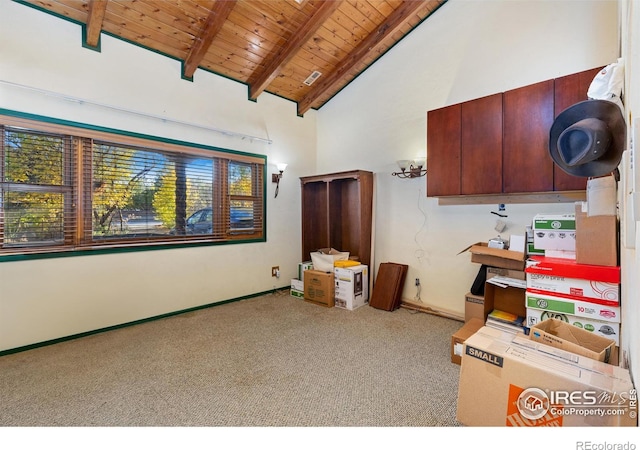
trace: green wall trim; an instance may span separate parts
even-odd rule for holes
[[[161,137],[106,127],[65,120],[8,109],[0,108],[0,115],[5,115],[48,123],[107,133],[116,135],[125,136],[143,139],[151,141],[165,143],[187,147],[227,153],[231,154],[255,157],[263,160],[266,167],[267,156],[261,154],[246,152],[208,145]]]
[[[14,254],[0,255],[0,263],[46,259],[66,257],[72,257],[98,255],[138,252],[184,248],[202,247],[266,242],[266,229],[262,238],[226,241],[216,242],[195,242],[191,243],[187,242],[176,244],[167,243],[159,244],[150,244],[138,246],[124,247],[109,247],[106,245],[101,248],[97,248],[62,251],[54,251],[46,253],[36,253]]]
[[[194,307],[163,314],[121,324],[67,336],[37,343],[6,350],[0,351],[0,357],[42,347],[89,336],[115,330],[170,317],[182,314],[209,308],[261,296],[279,291],[289,290],[290,286],[247,295],[217,302]]]
[[[87,43],[87,28],[86,24],[81,24],[82,32],[82,46],[85,48],[96,51],[100,53],[101,51],[101,33],[98,38],[98,42],[96,46],[92,46]]]

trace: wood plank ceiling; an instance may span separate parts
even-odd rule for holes
[[[101,33],[105,33],[182,61],[182,77],[190,80],[197,76],[197,69],[209,71],[246,84],[249,99],[255,100],[265,91],[297,103],[298,114],[302,115],[310,109],[318,109],[420,23],[447,0],[138,0],[21,0],[21,2],[81,24],[83,28],[83,46],[99,50]],[[321,74],[310,83],[313,73]]]

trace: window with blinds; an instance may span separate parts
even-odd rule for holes
[[[121,136],[112,136],[103,132],[88,133],[65,126],[54,126],[35,129],[10,124],[0,126],[0,160],[0,254],[12,254],[101,249],[111,247],[205,243],[263,241],[264,205],[264,158],[235,152]],[[22,126],[25,120],[12,120]]]

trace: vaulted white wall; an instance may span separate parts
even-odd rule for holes
[[[269,163],[267,174],[267,241],[263,243],[96,255],[0,263],[0,351],[261,292],[289,285],[296,272],[301,250],[299,176],[315,174],[316,140],[315,110],[298,118],[295,104],[268,94],[261,95],[257,102],[248,101],[247,86],[200,70],[196,71],[193,82],[182,80],[180,62],[104,35],[100,53],[83,48],[80,26],[14,2],[1,0],[0,12],[0,108],[47,116],[64,120],[266,155]],[[276,199],[270,177],[278,161],[289,163]],[[228,136],[197,127],[209,127],[272,140],[273,144]],[[195,125],[177,124],[92,104],[97,103]],[[81,104],[52,95],[42,95],[42,90],[88,101]],[[280,265],[282,275],[279,280],[271,277],[271,268]]]
[[[480,266],[471,262],[469,253],[457,254],[470,244],[495,237],[496,205],[439,206],[436,199],[426,197],[426,179],[401,180],[391,176],[397,159],[411,159],[429,152],[426,134],[427,111],[615,62],[620,55],[617,1],[480,1],[450,0],[337,96],[320,110],[318,116],[318,171],[333,171],[359,168],[375,172],[377,185],[375,249],[375,264],[391,261],[410,265],[403,297],[415,302],[414,278],[421,278],[423,305],[441,311],[463,315],[465,295],[469,290]],[[536,213],[573,212],[573,203],[563,204],[506,204],[508,227],[502,235],[522,234]],[[637,355],[638,317],[634,285],[626,289],[626,346],[632,345],[632,355]],[[638,23],[638,6],[628,0],[633,16],[624,20],[630,26]],[[637,73],[629,86],[638,85]]]

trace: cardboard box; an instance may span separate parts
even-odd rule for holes
[[[554,349],[559,356],[551,355],[540,350],[549,347],[530,340],[525,335],[504,332],[488,327],[484,327],[465,340],[462,359],[457,404],[457,421],[466,426],[558,426],[563,427],[586,426],[637,426],[637,397],[628,370],[558,349]],[[610,414],[613,408],[620,414]]]
[[[467,322],[457,331],[452,335],[451,342],[451,362],[460,365],[463,351],[463,344],[467,338],[468,338],[484,326],[484,321],[477,318],[472,318]]]
[[[312,263],[311,261],[308,261],[304,262],[298,263],[298,270],[297,279],[300,280],[304,280],[303,275],[304,271],[309,270],[314,268]]]
[[[334,307],[335,303],[334,294],[334,272],[325,272],[314,270],[306,270],[304,273],[304,300],[310,302],[328,307]]]
[[[583,206],[582,210],[590,216],[599,216],[603,215],[614,216],[617,214],[617,183],[613,174],[601,177],[591,178],[587,180],[586,192],[587,190],[586,202],[581,202]]]
[[[490,248],[487,243],[480,242],[472,245],[459,252],[459,254],[469,251],[471,254],[471,261],[475,263],[483,264],[488,266],[516,270],[524,270],[525,266],[525,256],[524,252],[519,252],[502,249]]]
[[[529,335],[530,339],[550,346],[588,357],[592,359],[609,363],[612,349],[615,345],[615,341],[602,337],[558,319],[550,318],[533,326],[530,330]]]
[[[544,252],[544,256],[548,257],[565,259],[570,260],[576,260],[576,252],[574,251],[560,250],[545,250]]]
[[[532,241],[527,243],[527,247],[526,254],[529,255],[533,255],[544,256],[545,254],[545,250],[536,248]]]
[[[483,320],[486,321],[488,314],[495,309],[525,317],[526,316],[525,295],[525,289],[520,287],[511,286],[501,287],[489,282],[485,283],[485,290],[483,310]]]
[[[507,277],[516,279],[525,280],[526,278],[526,273],[522,270],[516,270],[508,269],[493,267],[487,267],[486,272],[486,280],[490,279],[496,276]]]
[[[364,265],[357,265],[348,267],[337,267],[334,269],[335,289],[335,306],[349,310],[354,310],[364,305],[368,302],[368,266]]]
[[[529,261],[526,269],[527,289],[540,291],[552,295],[560,294],[583,299],[611,302],[615,305],[619,304],[621,272],[620,267],[579,264],[575,261],[543,257],[532,257]]]
[[[469,322],[471,320],[475,318],[484,321],[486,316],[484,306],[484,296],[478,296],[470,293],[470,292],[465,295],[465,322]]]
[[[595,334],[614,341],[618,347],[620,344],[620,331],[621,327],[619,323],[598,320],[566,314],[558,313],[546,310],[527,308],[526,324],[529,328],[550,318],[558,319]]]
[[[526,307],[529,308],[545,310],[557,313],[616,323],[620,323],[621,319],[621,308],[617,306],[606,305],[592,302],[583,301],[573,298],[543,294],[539,292],[533,292],[526,290]]]
[[[537,214],[533,220],[533,224],[534,244],[535,248],[545,250],[560,250],[575,251],[576,247],[576,229],[575,214]]]
[[[299,298],[304,298],[304,283],[302,280],[298,279],[292,279],[291,281],[290,292],[291,296]]]
[[[608,266],[618,266],[618,221],[616,215],[610,215],[588,216],[582,209],[581,203],[577,203],[575,215],[576,217],[576,261],[581,264],[586,264]]]

